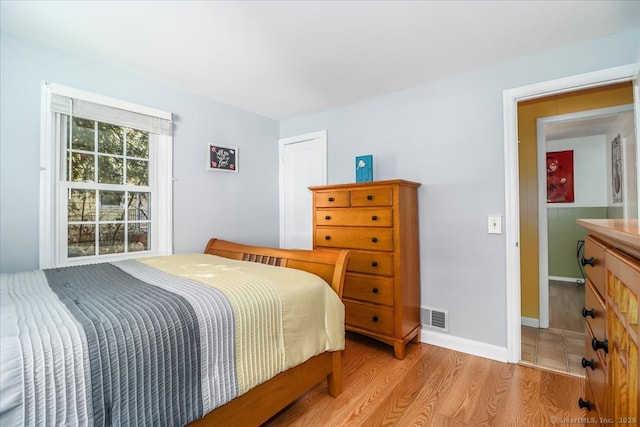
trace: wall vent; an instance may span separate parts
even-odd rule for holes
[[[430,328],[448,332],[448,310],[432,307],[421,307],[421,323]]]

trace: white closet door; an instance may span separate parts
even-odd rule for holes
[[[326,160],[326,131],[322,131],[280,140],[280,247],[290,249],[312,249],[312,193],[307,187],[317,185],[323,185],[327,183]]]

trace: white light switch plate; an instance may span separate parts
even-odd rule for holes
[[[491,234],[502,234],[502,217],[500,216],[489,216],[488,219],[488,233]]]

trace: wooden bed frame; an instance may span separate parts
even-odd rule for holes
[[[191,425],[195,427],[214,426],[258,426],[268,420],[315,385],[327,378],[329,394],[334,397],[339,395],[343,390],[342,376],[341,351],[321,353],[299,365],[292,368],[263,383],[224,405],[215,409]],[[348,250],[292,250],[271,248],[239,244],[213,238],[208,243],[204,253],[235,259],[298,269],[316,274],[329,283],[336,293],[341,297],[349,254]]]

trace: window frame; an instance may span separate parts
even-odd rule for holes
[[[151,243],[150,249],[145,251],[69,258],[67,250],[67,223],[65,179],[61,174],[65,153],[65,146],[59,142],[65,131],[60,114],[53,111],[51,107],[51,99],[53,95],[58,95],[171,121],[171,113],[84,91],[48,82],[42,82],[41,95],[40,199],[39,214],[39,269],[101,262],[105,262],[159,255],[169,255],[173,252],[172,186],[172,164],[173,160],[172,135],[161,135],[149,132],[149,172],[152,216],[150,237]]]

